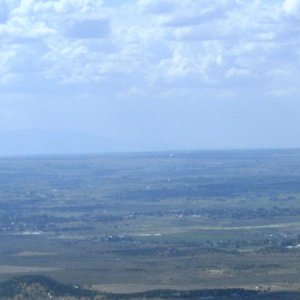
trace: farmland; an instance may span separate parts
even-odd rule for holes
[[[126,294],[158,290],[188,290],[241,288],[255,291],[300,292],[300,178],[300,150],[251,150],[245,151],[208,151],[116,154],[64,156],[8,157],[0,159],[0,278],[2,282],[15,276],[35,274],[48,276],[64,284],[78,285],[95,291]]]

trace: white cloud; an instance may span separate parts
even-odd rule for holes
[[[275,81],[270,80],[270,70],[287,70],[283,83],[277,75],[276,84],[278,88],[299,73],[295,71],[288,73],[290,66],[299,67],[299,35],[293,24],[282,17],[282,11],[289,15],[298,15],[300,1],[257,1],[224,0],[220,1],[200,0],[140,0],[136,2],[129,1],[119,6],[108,6],[105,1],[85,0],[0,0],[0,39],[0,70],[2,87],[13,80],[26,84],[29,72],[34,79],[48,82],[53,91],[62,85],[77,84],[85,85],[98,93],[107,93],[106,85],[116,85],[116,89],[109,89],[110,94],[145,96],[145,91],[167,94],[179,85],[184,86],[188,96],[191,88],[198,90],[208,87],[224,88],[224,84],[230,84],[231,88],[243,93],[241,82],[243,79],[249,86],[266,81],[269,89],[274,89]]]
[[[295,16],[299,16],[300,10],[300,1],[298,0],[285,0],[283,4],[283,8],[286,13]]]

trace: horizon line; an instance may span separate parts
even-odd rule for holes
[[[0,154],[0,159],[36,158],[51,157],[86,157],[109,156],[115,156],[147,154],[168,154],[169,156],[175,154],[180,154],[184,153],[187,154],[201,152],[235,152],[249,151],[253,152],[260,151],[279,151],[300,150],[300,147],[248,147],[250,148],[242,147],[238,147],[234,148],[220,148],[186,149],[175,149],[151,150],[117,150],[98,152],[69,152],[41,153],[30,153],[8,154]]]

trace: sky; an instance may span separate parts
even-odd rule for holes
[[[134,151],[253,148],[279,148],[300,147],[300,0],[89,0],[0,0],[0,155],[46,153],[90,153],[113,151]]]

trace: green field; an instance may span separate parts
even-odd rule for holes
[[[300,291],[300,164],[300,150],[259,150],[253,151],[220,151],[114,154],[91,156],[14,157],[0,158],[0,282],[23,274],[40,274],[49,276],[63,283],[77,284],[87,288],[118,293],[129,293],[160,289],[183,290],[226,288],[240,288],[279,291]]]

